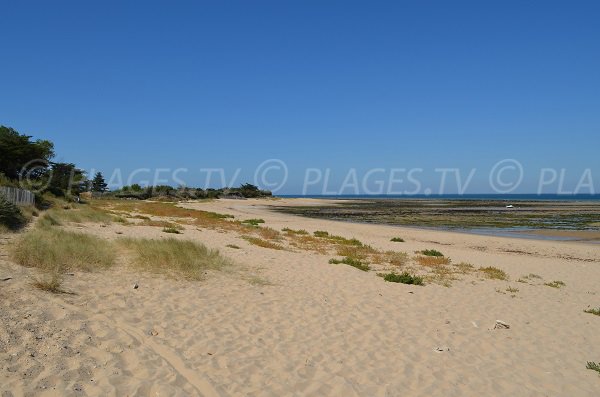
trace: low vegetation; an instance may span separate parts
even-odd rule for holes
[[[108,268],[114,263],[115,254],[109,242],[94,236],[80,233],[62,230],[58,228],[37,228],[22,236],[17,242],[12,252],[12,256],[16,263],[28,267],[35,267],[47,271],[62,273],[67,270],[93,271]]]
[[[586,369],[594,370],[600,374],[600,364],[593,362],[587,362]]]
[[[252,236],[242,236],[242,238],[250,243],[250,244],[258,246],[264,248],[266,248],[278,250],[284,250],[285,248],[281,245],[268,240]]]
[[[506,290],[507,292],[514,293],[519,292],[519,290],[520,289],[509,286]]]
[[[366,263],[360,260],[350,257],[345,257],[341,259],[337,259],[333,258],[329,260],[330,265],[331,264],[345,264],[356,268],[363,271],[368,271],[370,270],[370,266]]]
[[[26,224],[27,220],[20,208],[10,202],[0,193],[0,225],[5,227],[8,230],[14,231],[19,229]]]
[[[433,267],[443,265],[449,265],[451,262],[450,258],[448,258],[441,256],[417,256],[416,261],[419,265]]]
[[[309,233],[305,230],[304,229],[296,230],[288,228],[283,228],[282,231],[289,235],[308,235]]]
[[[218,250],[210,249],[200,243],[172,238],[158,240],[150,239],[141,239],[125,238],[118,241],[121,246],[132,254],[133,258],[132,264],[141,269],[155,273],[167,275],[176,278],[182,277],[186,279],[195,280],[203,279],[208,270],[220,270],[231,264],[227,259],[221,256]]]
[[[162,231],[166,233],[177,234],[181,234],[180,230],[176,229],[178,228],[170,227],[164,227]]]
[[[426,250],[420,251],[421,254],[426,256],[437,257],[441,257],[445,256],[439,251],[434,249],[428,249]]]
[[[481,267],[480,266],[479,271],[484,274],[484,276],[490,279],[500,280],[507,281],[509,278],[506,272],[498,268],[490,266],[486,267]]]
[[[234,244],[228,244],[227,247],[229,248],[236,249],[240,249],[240,247]]]
[[[557,288],[558,289],[563,287],[567,285],[562,281],[558,280],[550,282],[543,284],[545,285],[553,288]]]
[[[31,283],[36,288],[46,292],[57,293],[62,293],[64,292],[61,287],[63,280],[62,274],[57,271],[48,271],[39,278],[38,278]]]
[[[599,308],[595,308],[589,309],[584,310],[585,313],[587,313],[595,315],[600,316],[600,306]]]
[[[258,226],[261,224],[265,223],[266,222],[262,219],[246,219],[248,220],[243,220],[241,223],[253,226]]]
[[[394,237],[389,241],[394,242],[404,242],[406,241],[402,238],[398,237]]]
[[[423,278],[415,275],[412,275],[407,272],[400,273],[402,274],[392,273],[384,274],[382,275],[385,281],[390,282],[407,284],[414,285],[423,285]]]

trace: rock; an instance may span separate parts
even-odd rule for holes
[[[448,347],[436,347],[435,349],[434,347],[434,352],[440,353],[448,351],[450,351],[450,348]]]
[[[138,289],[139,287],[140,286],[136,283],[134,283],[132,287],[134,288],[132,289]]]
[[[496,322],[494,328],[495,329],[510,329],[510,325],[506,323],[505,322],[500,320],[496,320]]]

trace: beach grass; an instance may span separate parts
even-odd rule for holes
[[[53,228],[35,228],[22,236],[16,243],[12,252],[12,256],[16,263],[28,267],[34,267],[49,271],[56,271],[61,273],[67,270],[74,270],[91,271],[109,268],[115,262],[115,254],[111,243],[103,239],[90,235]]]
[[[345,257],[341,259],[337,259],[333,258],[329,260],[330,265],[331,264],[345,264],[356,268],[363,271],[369,271],[370,267],[367,263],[357,259],[350,257]]]
[[[423,285],[423,278],[415,275],[412,275],[407,272],[400,273],[402,274],[392,273],[384,274],[382,275],[385,281],[390,282],[406,284],[413,285]]]
[[[157,240],[150,239],[122,238],[117,243],[132,255],[131,265],[139,269],[153,273],[162,274],[175,278],[182,278],[192,280],[202,280],[208,270],[220,270],[230,265],[230,261],[221,255],[218,250],[210,249],[201,243],[171,238]]]
[[[506,272],[498,268],[490,266],[486,267],[481,267],[480,266],[479,271],[484,274],[485,277],[489,279],[500,280],[507,281],[509,278]]]

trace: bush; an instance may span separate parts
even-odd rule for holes
[[[17,230],[22,227],[26,224],[26,218],[18,207],[10,202],[0,193],[0,225],[4,226],[10,230]]]
[[[389,241],[394,242],[404,242],[406,241],[402,238],[398,237],[394,237]]]
[[[171,227],[164,227],[162,231],[166,233],[178,234],[182,234],[181,233],[178,229]]]
[[[585,313],[592,314],[599,316],[600,316],[600,307],[598,308],[596,308],[584,310]]]
[[[409,274],[408,272],[404,272],[400,274],[390,273],[383,275],[385,281],[390,282],[400,283],[414,285],[423,285],[423,280],[421,277]]]
[[[600,364],[593,362],[587,362],[586,369],[588,369],[596,371],[599,373],[600,373]]]
[[[316,231],[313,233],[315,237],[328,237],[329,235],[330,234],[326,231]]]
[[[420,251],[422,252],[420,253],[426,256],[441,257],[445,256],[441,253],[441,252],[434,249],[429,249],[427,250]]]
[[[562,281],[558,280],[559,281],[554,281],[546,283],[544,284],[547,286],[554,288],[561,288],[567,285]]]

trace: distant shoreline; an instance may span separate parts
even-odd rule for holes
[[[424,200],[459,200],[499,201],[600,201],[600,194],[577,194],[575,195],[563,194],[466,194],[462,195],[456,194],[446,194],[442,195],[276,195],[273,197],[288,198],[327,199],[337,200],[360,199],[375,199],[379,200],[392,199],[396,199],[409,200],[413,199]]]

